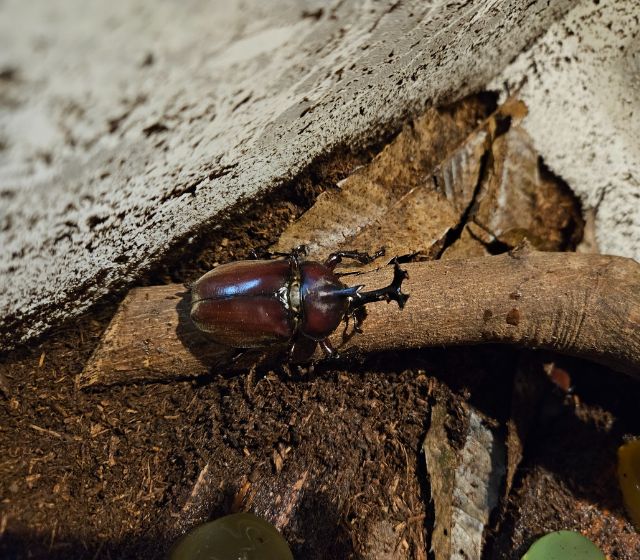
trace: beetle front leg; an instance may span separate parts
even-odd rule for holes
[[[365,309],[364,307],[354,307],[352,306],[345,315],[345,325],[343,334],[343,338],[350,338],[354,333],[363,334],[362,325],[364,321]],[[353,324],[351,330],[351,334],[349,334],[349,324],[352,320]]]
[[[354,324],[353,327],[353,331],[357,333],[363,334],[362,325],[364,321],[364,316],[365,314],[362,307],[358,309],[354,309],[349,315],[353,320]]]
[[[324,265],[331,270],[334,270],[337,265],[341,263],[343,258],[353,259],[362,264],[368,264],[385,254],[385,249],[382,248],[372,255],[365,252],[353,251],[345,251],[335,252],[329,255]]]
[[[345,315],[344,328],[342,334],[342,342],[345,343],[358,334],[363,334],[362,326],[366,315],[366,308],[362,306],[354,308],[352,306]],[[350,323],[352,323],[351,329],[350,327]]]

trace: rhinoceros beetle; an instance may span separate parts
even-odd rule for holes
[[[210,271],[196,281],[192,288],[191,318],[198,328],[208,334],[214,342],[236,349],[262,348],[278,344],[289,343],[292,357],[297,346],[315,348],[318,342],[328,356],[336,355],[327,338],[345,318],[352,317],[357,318],[364,305],[378,301],[396,301],[401,309],[409,296],[401,292],[401,285],[407,274],[394,259],[394,276],[390,285],[380,289],[362,292],[363,285],[349,287],[341,282],[335,268],[345,257],[367,264],[384,253],[383,249],[372,256],[358,251],[344,251],[331,254],[324,263],[302,259],[307,250],[302,246],[287,254],[277,254],[278,259],[237,261],[222,265]],[[359,332],[359,321],[354,328]]]

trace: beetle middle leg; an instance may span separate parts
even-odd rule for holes
[[[257,251],[253,249],[249,252],[251,259],[268,259],[280,257],[300,259],[299,258],[306,255],[308,251],[308,246],[303,244],[292,248],[290,252],[272,252],[267,249],[264,249]]]
[[[362,264],[369,264],[379,257],[383,256],[386,249],[382,248],[372,255],[365,252],[355,251],[342,251],[331,253],[325,261],[324,265],[331,270],[334,270],[337,265],[341,263],[344,258],[352,259]]]
[[[328,339],[325,339],[318,342],[327,357],[328,358],[332,358],[336,359],[340,357],[338,352],[332,345]]]
[[[298,333],[289,350],[289,361],[293,363],[302,363],[310,361],[318,345],[317,341]]]
[[[328,339],[325,339],[318,341],[300,334],[294,342],[289,351],[289,360],[293,363],[301,363],[311,360],[318,345],[328,358],[339,358],[339,353],[332,345]]]

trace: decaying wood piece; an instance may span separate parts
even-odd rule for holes
[[[403,311],[394,304],[379,303],[368,306],[362,334],[354,334],[341,329],[332,335],[332,343],[346,356],[386,350],[488,343],[508,343],[530,348],[544,348],[593,360],[640,378],[640,263],[620,257],[566,253],[540,253],[524,247],[503,255],[471,259],[409,263],[403,266],[410,274],[402,289],[411,296]],[[80,386],[140,380],[169,380],[173,378],[200,375],[225,358],[224,349],[215,346],[195,330],[188,317],[188,297],[180,285],[134,289],[125,300],[79,380]],[[346,284],[363,284],[372,289],[387,284],[392,273],[390,266],[375,271],[343,277]]]
[[[455,471],[457,464],[457,458],[456,449],[448,442],[446,426],[446,421],[449,415],[445,404],[438,402],[432,407],[430,426],[423,445],[429,478],[431,500],[434,506],[434,525],[431,537],[431,550],[439,560],[444,557],[448,558],[451,550],[450,536],[451,532],[451,520],[452,498],[455,485]]]
[[[431,489],[431,498],[434,504],[435,520],[431,544],[431,549],[436,560],[451,560],[456,559],[480,560],[484,543],[484,532],[491,513],[498,503],[500,487],[505,474],[505,446],[496,429],[475,410],[467,405],[460,406],[458,413],[465,426],[462,446],[459,450],[448,435],[446,424],[450,416],[444,399],[437,401],[432,410],[430,427],[423,445]]]
[[[403,288],[412,295],[404,310],[400,311],[391,306],[370,306],[363,335],[352,339],[349,344],[359,351],[367,351],[483,343],[488,342],[508,343],[531,348],[544,348],[593,360],[634,375],[640,375],[640,264],[630,259],[609,256],[534,252],[525,247],[499,256],[476,259],[406,264],[410,279]],[[369,274],[350,280],[368,285],[377,284]]]

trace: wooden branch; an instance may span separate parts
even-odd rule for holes
[[[344,356],[385,350],[488,343],[505,343],[531,348],[542,348],[590,359],[640,378],[640,263],[620,257],[566,253],[539,253],[523,248],[500,256],[464,260],[411,263],[402,266],[410,273],[402,289],[411,296],[403,311],[394,304],[379,303],[368,306],[362,334],[356,334],[345,341],[342,328],[332,335],[332,342]],[[188,295],[181,285],[133,289],[125,299],[79,380],[80,387],[143,380],[167,380],[204,374],[213,365],[220,365],[229,355],[229,350],[214,345],[195,329],[188,316]],[[387,284],[392,274],[391,266],[364,274],[344,277],[346,284],[364,284],[371,289]]]
[[[83,387],[142,381],[163,381],[206,374],[211,366],[221,361],[229,354],[228,350],[210,342],[205,335],[196,329],[189,317],[190,293],[181,283],[132,289],[121,303],[99,344],[78,379],[78,386]]]

